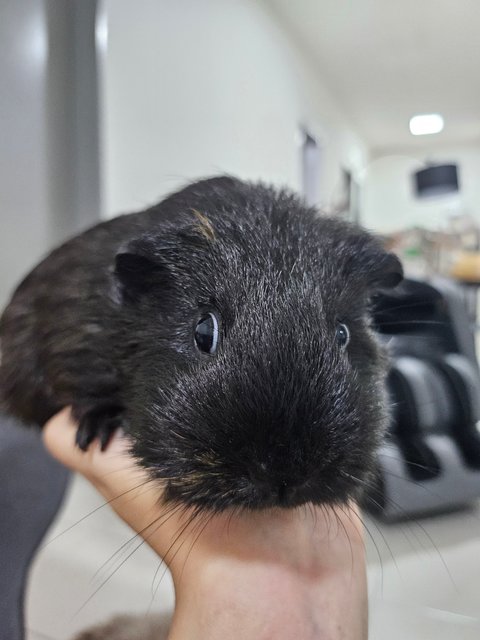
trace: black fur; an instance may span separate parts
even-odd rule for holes
[[[384,251],[379,241],[361,229],[338,220],[321,217],[288,192],[224,177],[194,183],[151,209],[104,222],[55,250],[21,283],[1,320],[2,357],[0,387],[5,408],[25,421],[42,424],[64,405],[72,404],[80,424],[78,442],[84,449],[98,433],[104,442],[120,423],[133,438],[133,452],[141,464],[166,484],[166,499],[215,510],[236,506],[255,508],[344,501],[355,495],[371,467],[374,452],[385,423],[384,379],[385,359],[370,328],[369,298],[381,286],[392,286],[402,278],[399,260]],[[201,314],[212,309],[219,315],[222,337],[216,355],[205,355],[196,348],[192,333]],[[342,350],[335,338],[338,321],[350,327],[351,342]]]

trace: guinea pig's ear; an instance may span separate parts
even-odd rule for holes
[[[162,262],[161,258],[152,251],[148,241],[140,240],[132,241],[118,252],[115,257],[115,266],[114,273],[123,297],[131,300],[135,300],[141,295],[150,291],[154,288],[162,285],[163,286],[169,281],[169,275],[166,265]]]
[[[375,264],[372,271],[371,286],[375,289],[388,289],[396,287],[403,279],[403,268],[401,263],[397,256],[392,253],[382,252]]]

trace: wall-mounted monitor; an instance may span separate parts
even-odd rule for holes
[[[421,198],[436,196],[458,192],[459,190],[458,169],[456,164],[444,164],[440,165],[432,165],[413,173],[414,189],[416,197]]]

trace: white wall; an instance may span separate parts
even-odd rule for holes
[[[0,184],[0,312],[20,279],[54,246],[76,231],[99,219],[96,131],[95,76],[93,38],[95,0],[84,0],[80,3],[67,3],[56,0],[3,0],[0,10]]]
[[[108,23],[108,42],[103,61],[101,92],[103,195],[104,214],[109,215],[145,206],[189,179],[225,172],[248,178],[267,180],[301,189],[298,126],[304,124],[321,140],[325,162],[319,191],[324,205],[330,202],[338,185],[341,164],[355,171],[365,163],[366,150],[314,69],[260,0],[104,0],[102,7]]]
[[[471,215],[480,223],[480,146],[460,146],[458,147],[435,148],[428,152],[394,153],[373,159],[362,174],[363,199],[362,208],[362,221],[366,226],[381,232],[389,232],[412,226],[421,226],[432,229],[440,229],[448,216],[457,213],[466,213]],[[422,167],[427,159],[432,162],[453,162],[459,165],[460,194],[419,200],[414,197],[411,176],[412,172]]]
[[[47,203],[47,168],[45,160],[46,138],[44,127],[46,116],[46,61],[47,47],[46,22],[43,4],[40,0],[28,0],[23,3],[10,0],[2,4],[0,26],[0,75],[2,79],[2,88],[0,92],[0,122],[1,132],[0,155],[0,311],[9,296],[14,285],[41,256],[48,246],[47,234],[49,225],[49,217]]]

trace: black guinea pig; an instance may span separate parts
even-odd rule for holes
[[[152,476],[164,482],[166,499],[203,509],[291,507],[310,502],[318,504],[341,503],[356,495],[368,476],[387,418],[384,384],[386,359],[371,328],[368,303],[379,288],[395,286],[403,277],[399,260],[384,250],[379,240],[360,228],[339,220],[320,216],[291,193],[223,176],[196,182],[149,209],[103,222],[56,249],[22,281],[1,319],[0,393],[4,409],[26,422],[42,424],[65,405],[71,405],[79,422],[77,444],[85,450],[97,435],[105,447],[113,430],[121,425],[132,438],[132,452]]]

